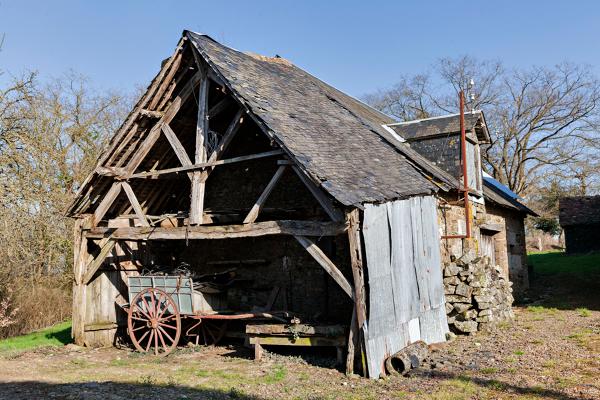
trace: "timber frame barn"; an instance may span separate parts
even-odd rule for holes
[[[384,360],[413,341],[423,340],[429,343],[445,341],[447,327],[440,255],[440,229],[437,210],[438,193],[457,189],[456,180],[421,156],[385,125],[396,121],[321,81],[282,58],[243,53],[220,44],[205,35],[184,31],[173,55],[162,63],[161,69],[113,138],[67,212],[75,219],[73,311],[73,337],[78,345],[109,346],[127,332],[127,315],[121,306],[128,302],[128,278],[144,275],[144,271],[161,265],[175,269],[184,261],[195,273],[218,274],[235,269],[235,282],[211,309],[240,313],[259,309],[288,311],[317,330],[321,326],[343,326],[343,352],[347,373],[361,366],[362,374],[377,378],[384,372]],[[231,323],[226,332],[242,338],[249,328]]]

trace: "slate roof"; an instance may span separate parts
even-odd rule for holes
[[[398,123],[394,123],[387,125],[403,138],[409,140],[416,140],[431,136],[454,133],[460,133],[460,114],[451,114],[442,116]],[[477,111],[465,112],[465,131],[475,133],[480,143],[489,143],[490,139],[483,111]]]
[[[290,63],[249,55],[224,46],[207,36],[191,32],[185,32],[202,56],[230,88],[234,94],[245,104],[280,144],[322,188],[344,205],[356,205],[369,202],[377,202],[436,192],[440,187],[432,182],[431,177],[452,187],[451,177],[403,143],[393,137],[382,125],[394,122],[391,118],[332,87]]]
[[[564,197],[559,199],[559,217],[560,225],[564,227],[567,226],[578,225],[595,224],[600,223],[600,196],[576,196],[574,197]]]

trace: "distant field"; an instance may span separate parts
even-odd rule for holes
[[[71,322],[67,321],[42,330],[36,331],[26,335],[0,340],[0,352],[7,351],[24,350],[28,350],[40,347],[55,346],[62,346],[71,342],[71,337],[70,333],[71,327]]]
[[[577,275],[596,274],[600,274],[600,253],[581,255],[568,255],[561,251],[549,251],[545,252],[536,252],[528,254],[528,261],[534,267],[534,271],[539,274],[548,275],[565,273]]]

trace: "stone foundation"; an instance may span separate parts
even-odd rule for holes
[[[477,257],[474,249],[469,249],[458,259],[451,257],[452,261],[445,263],[444,268],[444,277],[446,308],[446,312],[450,329],[454,332],[464,334],[491,329],[500,322],[511,320],[514,316],[511,306],[513,302],[512,284],[502,272],[501,266],[491,265],[488,257]]]

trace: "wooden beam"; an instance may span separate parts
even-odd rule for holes
[[[354,298],[352,286],[337,267],[316,244],[306,237],[299,235],[293,235],[296,239],[307,251],[325,270],[338,284],[342,289],[350,298]]]
[[[104,216],[116,199],[120,192],[122,187],[121,182],[114,182],[113,184],[102,200],[96,208],[93,215],[93,220],[92,222],[95,227],[101,220]]]
[[[196,130],[195,155],[195,163],[203,163],[207,161],[207,150],[206,146],[208,141],[208,124],[207,113],[208,95],[209,81],[205,72],[200,85],[198,100],[197,127]],[[199,171],[195,171],[192,178],[191,191],[190,218],[189,217],[190,224],[195,225],[201,224],[202,220],[204,205],[204,199],[205,183],[201,178],[203,174]]]
[[[132,174],[142,162],[152,148],[159,137],[163,124],[169,124],[173,119],[181,107],[182,104],[189,98],[201,77],[201,73],[195,73],[186,84],[172,102],[164,113],[163,117],[155,124],[148,134],[141,146],[137,150],[127,165],[126,168],[129,174]]]
[[[162,124],[162,131],[165,135],[176,155],[180,162],[183,167],[189,167],[193,164],[188,155],[185,149],[179,140],[174,132],[168,124]],[[193,175],[192,173],[187,173],[191,181]]]
[[[269,196],[276,185],[281,178],[286,169],[286,165],[281,165],[277,170],[249,212],[245,218],[243,222],[244,224],[249,223],[253,223],[256,219]]]
[[[231,141],[239,129],[241,125],[242,121],[242,117],[244,113],[243,109],[240,109],[233,118],[221,140],[215,149],[211,154],[208,160],[209,162],[218,160],[223,154],[229,145]],[[205,181],[209,174],[205,173],[207,176],[203,180]]]
[[[142,225],[148,227],[150,226],[140,204],[131,187],[128,182],[122,182],[122,186],[132,206],[137,217]]]
[[[229,105],[233,103],[233,99],[229,96],[226,96],[216,104],[212,107],[209,110],[207,116],[208,114],[209,121],[212,117],[213,118],[219,114],[226,109]]]
[[[250,155],[241,156],[223,160],[209,161],[205,163],[200,163],[182,167],[177,167],[160,170],[150,171],[133,174],[129,177],[130,179],[139,178],[143,179],[146,178],[153,177],[165,174],[170,174],[204,169],[208,167],[213,167],[218,165],[222,165],[269,157],[283,154],[283,150],[274,150]]]
[[[281,235],[324,236],[335,236],[346,231],[346,225],[342,223],[328,222],[281,220],[245,224],[212,226],[202,225],[185,227],[132,227],[114,228],[98,227],[90,229],[86,234],[87,239],[98,239],[110,237],[115,240],[141,240],[172,239],[176,240],[221,239],[244,237],[253,237],[269,235]]]
[[[104,245],[101,249],[99,254],[88,264],[85,270],[86,271],[81,283],[86,286],[91,280],[94,275],[102,264],[108,255],[113,249],[117,241],[109,239]]]
[[[363,373],[366,377],[366,371],[363,330],[366,319],[366,302],[363,263],[360,229],[360,214],[357,208],[347,214],[349,247],[350,251],[351,266],[354,284],[354,302],[355,300],[353,320],[351,326],[351,335],[352,341],[357,345],[351,349],[355,351],[351,355],[349,347],[348,357],[352,359],[352,368],[355,353],[359,355],[361,360]]]
[[[76,344],[80,346],[84,344],[84,330],[86,310],[86,287],[83,283],[83,278],[85,271],[86,261],[88,257],[88,252],[87,248],[88,242],[84,235],[84,229],[90,229],[93,222],[93,216],[90,215],[84,218],[76,219],[74,226],[74,239],[73,248],[74,252],[73,269],[74,278],[73,289],[72,324],[72,329],[71,334]]]
[[[302,170],[298,166],[293,166],[294,171],[309,190],[325,211],[333,221],[343,221],[344,219],[342,213],[334,207],[331,201],[323,192],[320,188],[316,186]]]
[[[162,118],[164,116],[164,112],[158,111],[154,111],[145,109],[141,109],[139,113],[141,114],[139,115],[145,116],[149,118],[153,118],[158,119]]]

